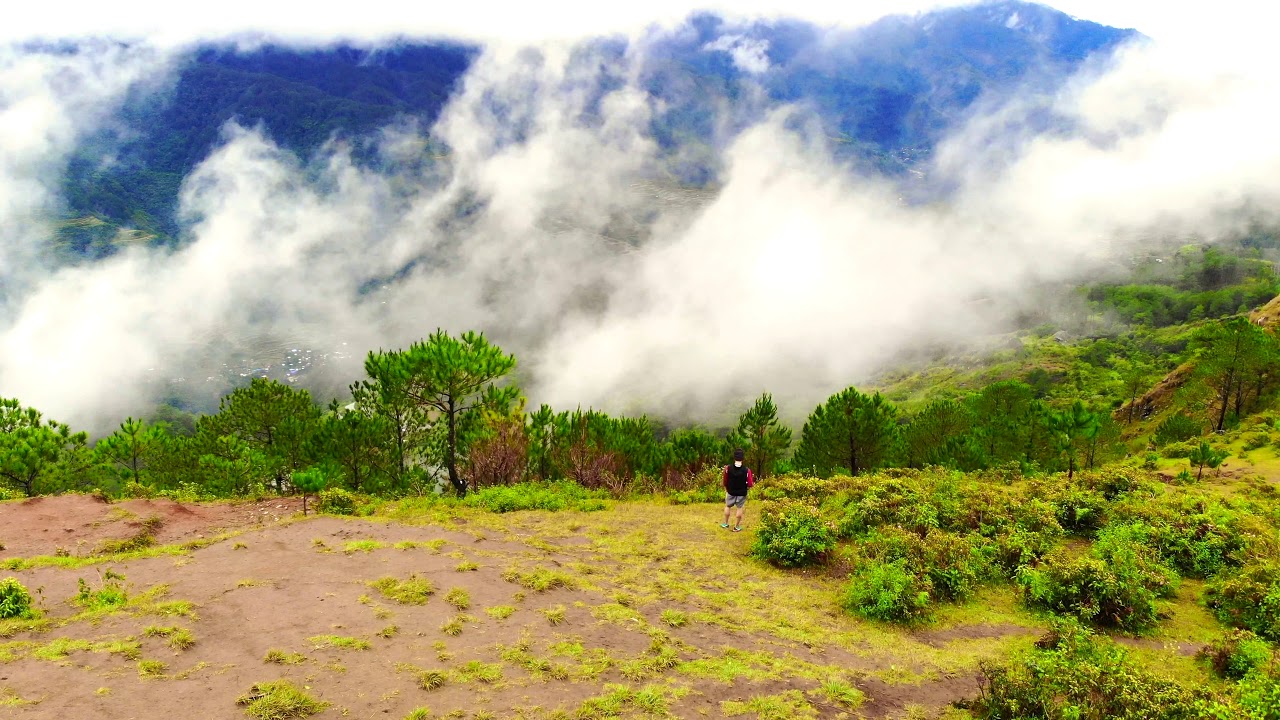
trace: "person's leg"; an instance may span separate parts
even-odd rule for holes
[[[725,528],[729,527],[730,514],[732,506],[729,503],[728,497],[726,495],[726,502],[724,510],[724,515],[723,522],[721,527]]]
[[[736,514],[736,522],[735,527],[739,529],[741,528],[745,507],[745,503],[738,506]]]

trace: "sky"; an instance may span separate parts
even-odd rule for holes
[[[785,15],[833,25],[858,26],[888,14],[920,12],[963,3],[934,0],[866,0],[840,3],[827,0],[712,0],[648,0],[644,2],[599,2],[595,0],[557,0],[537,3],[509,2],[406,3],[399,0],[368,0],[358,3],[330,0],[298,1],[225,0],[214,3],[184,3],[165,0],[123,0],[112,2],[54,0],[50,2],[11,3],[0,26],[0,39],[67,37],[102,34],[148,38],[158,42],[186,42],[193,38],[248,32],[312,39],[334,37],[373,38],[399,34],[456,36],[484,40],[536,41],[575,38],[591,34],[629,32],[653,23],[674,23],[696,10],[711,10],[731,15],[775,17]],[[1203,3],[1174,3],[1149,0],[1061,0],[1045,3],[1075,16],[1118,27],[1135,28],[1161,41],[1179,42],[1196,37],[1227,53],[1249,43],[1251,37],[1264,40],[1279,12],[1272,4],[1246,0],[1225,0],[1211,4],[1213,18],[1205,19],[1209,6]]]
[[[892,12],[919,12],[939,5],[917,2],[828,3],[805,0],[720,3],[435,3],[407,16],[401,3],[154,2],[70,3],[54,1],[6,7],[0,44],[0,397],[15,397],[75,426],[100,431],[153,406],[156,380],[196,371],[196,360],[220,362],[220,337],[301,336],[321,328],[351,349],[353,381],[365,350],[405,346],[433,330],[483,329],[520,357],[520,380],[534,402],[706,420],[772,391],[793,421],[826,396],[916,354],[1005,330],[986,302],[992,298],[1029,302],[1044,283],[1084,281],[1115,260],[1116,240],[1154,232],[1214,240],[1239,231],[1240,207],[1258,207],[1280,224],[1280,144],[1272,141],[1280,103],[1269,11],[1260,3],[1218,2],[1208,23],[1201,5],[1062,0],[1056,7],[1078,17],[1137,30],[1156,40],[1083,73],[1052,95],[1018,94],[983,107],[940,143],[928,171],[955,189],[947,207],[903,207],[890,183],[840,167],[787,108],[760,113],[753,126],[725,140],[719,191],[692,204],[646,195],[644,182],[662,162],[648,127],[659,107],[636,80],[645,49],[599,63],[566,51],[566,39],[677,23],[699,8],[740,16],[793,16],[828,25],[855,26]],[[301,160],[255,129],[228,125],[220,144],[186,177],[180,199],[184,244],[177,252],[133,246],[102,262],[51,268],[39,259],[57,211],[60,173],[80,139],[107,123],[129,90],[163,86],[184,43],[247,33],[302,42],[444,36],[485,41],[487,46],[432,129],[399,123],[379,132],[380,153],[411,160],[381,172],[359,165],[339,143]],[[654,217],[644,246],[621,249],[601,242],[619,217]],[[447,177],[414,175],[427,132],[452,149]],[[1028,135],[1046,104],[1080,128],[1075,135]],[[599,101],[600,123],[586,123],[582,78],[613,89]],[[10,44],[38,38],[90,39],[72,54]],[[374,293],[362,291],[412,263],[414,271]],[[483,197],[483,210],[459,224],[457,208]]]

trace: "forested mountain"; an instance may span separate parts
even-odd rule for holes
[[[832,143],[831,151],[864,167],[900,177],[929,153],[934,143],[982,97],[1051,90],[1095,55],[1104,54],[1138,34],[1076,19],[1044,6],[1018,2],[996,2],[912,16],[893,16],[856,30],[829,30],[804,21],[782,20],[742,23],[707,14],[693,16],[675,30],[655,30],[640,39],[601,38],[582,45],[604,59],[628,57],[639,63],[640,86],[664,109],[654,116],[650,133],[671,157],[669,169],[676,182],[701,186],[715,180],[719,150],[737,132],[781,104],[795,104],[819,122]],[[86,139],[68,165],[64,186],[67,219],[60,240],[73,255],[93,257],[111,253],[118,227],[135,228],[154,243],[172,242],[181,232],[173,213],[182,178],[217,144],[221,128],[231,119],[252,127],[260,123],[276,142],[305,156],[336,135],[352,142],[360,158],[362,138],[381,127],[410,117],[429,129],[482,49],[471,44],[436,41],[368,47],[345,45],[318,47],[202,45],[185,52],[164,90],[132,93],[109,128]]]

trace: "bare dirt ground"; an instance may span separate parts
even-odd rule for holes
[[[952,625],[918,634],[860,623],[839,612],[831,601],[836,586],[819,576],[803,582],[744,558],[750,535],[719,532],[704,509],[622,504],[602,512],[486,514],[413,522],[294,516],[296,501],[181,505],[167,501],[129,501],[107,504],[84,495],[0,503],[0,540],[7,558],[53,555],[58,548],[83,557],[104,540],[132,537],[152,515],[163,518],[154,536],[162,544],[214,537],[228,529],[240,532],[190,552],[68,567],[47,565],[9,572],[37,595],[47,622],[32,628],[0,625],[0,718],[100,718],[150,720],[245,718],[236,700],[257,683],[286,678],[329,706],[314,718],[403,718],[417,708],[429,708],[432,718],[758,717],[834,718],[937,717],[954,701],[976,693],[976,660],[1003,654],[1034,630],[999,617]],[[74,602],[81,579],[98,590],[114,578],[127,590],[129,602],[94,614]],[[428,580],[434,591],[424,604],[402,604],[370,584],[384,577]],[[840,704],[820,689],[835,680],[862,691],[862,704]],[[148,627],[187,629],[195,643],[178,648]],[[626,694],[647,689],[662,702],[650,706]],[[264,661],[272,650],[295,654],[293,664]],[[439,671],[442,685],[424,690],[422,672]],[[614,707],[597,700],[613,693]]]
[[[159,529],[153,533],[156,543],[171,544],[215,535],[224,530],[262,526],[301,512],[301,499],[292,497],[279,498],[249,503],[201,503],[181,504],[165,499],[137,499],[108,503],[90,495],[66,495],[62,496],[39,496],[21,501],[0,503],[0,558],[54,555],[60,549],[72,555],[88,555],[104,541],[124,539],[137,534],[148,517],[160,517]]]

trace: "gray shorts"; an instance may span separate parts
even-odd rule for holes
[[[728,494],[726,492],[726,500],[725,498],[726,507],[733,507],[744,508],[747,497],[746,495],[737,496]]]

